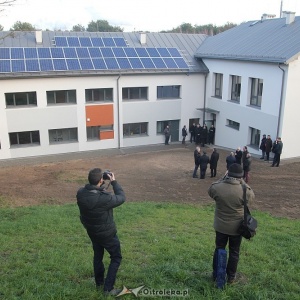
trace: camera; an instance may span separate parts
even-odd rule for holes
[[[103,180],[110,180],[109,176],[108,175],[112,176],[112,173],[108,170],[106,170],[104,171],[102,176]]]

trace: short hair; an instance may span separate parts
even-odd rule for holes
[[[91,170],[90,169],[88,176],[88,180],[91,185],[97,185],[100,181],[102,177],[102,170],[99,168],[95,168]]]

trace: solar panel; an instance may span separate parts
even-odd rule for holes
[[[102,39],[105,47],[114,47],[116,46],[114,42],[113,38],[111,38],[103,37]]]
[[[25,59],[26,71],[30,72],[33,71],[40,71],[40,68],[39,63],[37,59],[27,59],[26,61]]]
[[[88,50],[90,54],[90,56],[94,58],[98,57],[102,57],[102,56],[101,52],[99,48],[88,48]]]
[[[95,58],[97,59],[92,59],[95,69],[99,70],[103,69],[107,69],[107,67],[105,63],[103,58]]]
[[[11,49],[7,48],[0,48],[0,59],[10,59],[10,52],[9,50]]]
[[[36,58],[38,57],[37,52],[37,48],[24,48],[25,58]]]
[[[187,64],[186,63],[183,58],[174,58],[174,60],[176,63],[179,69],[180,68],[187,69],[189,68]]]
[[[81,70],[81,67],[79,63],[78,59],[66,59],[67,66],[69,70]]]
[[[24,60],[12,60],[12,72],[25,72],[25,65]]]
[[[128,58],[117,58],[117,61],[121,69],[130,69],[132,68],[129,62]]]
[[[68,48],[63,48],[64,54],[66,58],[77,58],[77,54],[75,48],[67,47]]]
[[[144,69],[144,67],[139,58],[128,58],[129,61],[133,69]]]
[[[172,59],[174,58],[164,58],[164,61],[167,67],[171,69],[176,69],[178,68],[174,60]]]
[[[112,48],[101,48],[101,50],[103,57],[114,57],[114,55],[111,49]]]
[[[137,48],[135,49],[139,57],[149,57],[149,55],[146,49],[144,48]]]
[[[108,69],[120,69],[116,59],[114,58],[106,58],[104,59]]]
[[[114,41],[117,47],[127,47],[126,40],[125,42],[124,38],[122,38],[116,37],[118,38],[113,38]]]
[[[37,51],[38,49],[38,54],[39,58],[51,58],[50,48],[38,48]]]
[[[166,49],[168,48],[157,48],[157,50],[159,53],[161,57],[170,57],[171,56],[168,50]]]
[[[66,61],[63,59],[53,59],[53,62],[54,70],[67,70],[67,68]]]
[[[157,68],[162,69],[167,68],[167,67],[164,62],[162,58],[152,58],[152,60],[154,64],[156,67]]]
[[[24,53],[23,48],[11,48],[11,59],[24,59]]]
[[[126,57],[125,50],[124,52],[123,48],[112,48],[112,50],[114,54],[115,57]]]
[[[53,58],[64,58],[64,56],[63,49],[61,48],[50,48],[51,54]]]
[[[155,69],[155,66],[150,58],[140,58],[143,65],[145,69]]]
[[[81,67],[82,70],[93,70],[94,68],[93,64],[91,60],[92,59],[79,59],[79,60]]]
[[[40,60],[40,65],[41,71],[53,71],[53,63],[51,59],[40,59],[39,62]]]
[[[10,60],[0,60],[0,71],[1,73],[6,72],[11,72]]]
[[[138,57],[138,56],[134,48],[129,47],[127,48],[123,48],[128,58],[129,57]]]
[[[91,47],[92,45],[92,43],[89,37],[79,37],[79,41],[82,47]]]
[[[72,47],[80,47],[80,43],[79,42],[78,37],[67,37],[68,45]]]
[[[160,57],[160,56],[157,50],[155,49],[157,48],[147,48],[147,52],[148,52],[150,57]]]
[[[167,48],[172,57],[181,57],[180,53],[179,52],[176,48]]]
[[[55,43],[56,46],[61,47],[68,47],[68,45],[67,38],[65,37],[54,37]]]
[[[79,58],[89,58],[90,56],[87,48],[76,48],[76,51]]]
[[[103,38],[91,38],[92,45],[95,47],[103,47],[104,45],[102,39]]]

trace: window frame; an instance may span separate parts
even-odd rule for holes
[[[214,73],[214,81],[215,79],[214,86],[214,97],[222,99],[223,83],[223,74],[221,73]]]
[[[148,87],[123,87],[122,90],[122,101],[139,100],[148,100]],[[126,95],[126,97],[123,96]],[[137,97],[135,96],[138,95]],[[136,90],[138,91],[135,91]]]
[[[250,106],[261,107],[262,102],[263,86],[263,79],[257,78],[251,78],[251,82],[250,99]]]
[[[181,85],[168,85],[166,86],[157,86],[157,99],[161,100],[168,99],[181,99]]]
[[[29,106],[33,107],[37,106],[37,96],[35,91],[32,91],[28,92],[21,92],[9,93],[5,93],[6,108],[19,107],[24,107]],[[17,102],[19,101],[17,97],[19,95],[20,97],[23,93],[26,97],[26,99],[24,99],[26,103],[18,104]],[[9,105],[8,102],[9,99],[7,98],[10,96],[13,98],[9,100],[13,102],[13,104]],[[33,103],[30,103],[31,99],[30,95],[31,96],[33,97]]]
[[[40,145],[40,134],[38,130],[36,130],[34,131],[13,132],[10,132],[9,135],[10,147],[13,148],[28,146],[33,146]],[[22,139],[27,138],[29,137],[29,142],[27,143],[22,143]],[[22,137],[23,134],[29,134],[29,136],[28,137],[24,136]],[[17,140],[16,141],[16,143],[12,143],[13,139]]]
[[[229,119],[226,119],[226,124],[227,122],[226,126],[235,130],[239,131],[240,127],[240,123]]]
[[[94,88],[92,89],[85,89],[85,99],[86,103],[105,102],[113,102],[113,88]],[[94,99],[98,97],[96,97],[96,92],[100,93],[98,99]],[[88,97],[88,93],[91,93],[90,97]]]
[[[253,148],[257,148],[258,150],[260,145],[260,141],[261,131],[260,130],[255,128],[249,127],[250,129],[250,146]]]
[[[57,144],[70,143],[74,142],[78,142],[78,129],[77,127],[74,127],[70,128],[63,128],[49,129],[48,131],[49,143],[50,145]],[[71,136],[75,134],[75,138],[74,138]],[[51,136],[53,136],[53,139],[51,139]],[[67,136],[67,140],[66,138]]]
[[[157,121],[156,124],[156,133],[160,135],[164,135],[164,131],[166,127],[166,126],[170,126],[171,122],[171,120],[165,120],[161,121]]]
[[[241,86],[241,76],[235,75],[231,75],[231,95],[230,99],[231,101],[240,102]]]
[[[100,140],[100,132],[110,131],[114,131],[113,124],[111,125],[91,126],[87,126],[86,128],[87,140],[89,141],[96,140]],[[89,135],[89,131],[91,132],[93,136],[91,136]]]
[[[64,104],[70,105],[77,104],[77,96],[76,89],[71,89],[73,90],[58,90],[46,91],[47,105],[66,105]],[[53,102],[49,102],[50,94],[51,93],[54,95],[51,95]],[[63,96],[58,94],[60,93],[64,93],[64,97],[62,97]],[[60,100],[64,98],[64,101],[62,102]],[[71,93],[74,93],[74,95],[71,95]],[[57,100],[59,99],[60,101]]]
[[[133,137],[137,137],[148,136],[148,128],[149,123],[147,122],[138,122],[136,123],[129,123],[123,124],[123,137],[126,138]],[[139,132],[138,133],[134,133],[134,132],[137,127],[139,128]],[[143,126],[147,127],[146,128],[146,132],[143,132]]]

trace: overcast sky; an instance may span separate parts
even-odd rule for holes
[[[184,1],[180,0],[17,0],[15,4],[0,13],[0,25],[4,26],[4,30],[9,30],[16,21],[29,22],[38,29],[53,29],[70,30],[75,25],[80,24],[86,27],[90,21],[103,20],[107,20],[111,26],[119,26],[126,31],[148,31],[155,32],[165,30],[170,30],[184,23],[189,23],[193,25],[202,25],[211,23],[218,26],[223,25],[228,22],[240,24],[241,22],[261,19],[263,13],[274,14],[279,17],[281,1],[283,4],[283,10],[296,12],[296,15],[300,15],[300,0],[186,0]]]

